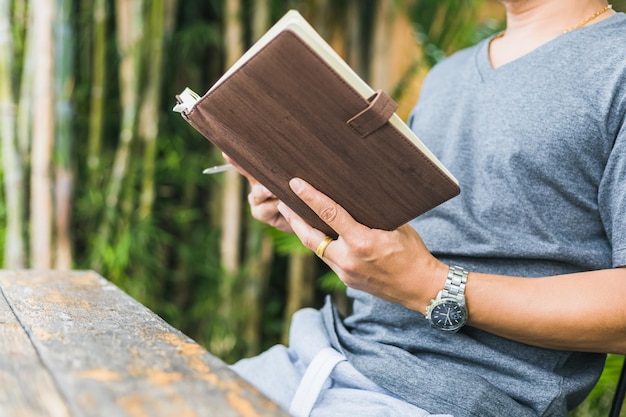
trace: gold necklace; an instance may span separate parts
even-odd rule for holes
[[[609,10],[613,8],[611,4],[608,4],[602,8],[583,20],[578,24],[567,29],[561,33],[564,34],[580,28],[584,26]],[[493,40],[503,37],[506,34],[504,30],[493,37],[492,41]]]
[[[567,29],[563,31],[563,35],[564,34],[574,30],[578,29],[584,26],[609,10],[613,8],[611,4],[607,4],[607,5],[582,21],[578,24]]]

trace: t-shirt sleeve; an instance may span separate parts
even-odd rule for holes
[[[622,111],[621,118],[621,124],[604,173],[599,189],[598,202],[603,223],[609,240],[612,246],[612,261],[614,267],[626,266],[626,114]],[[622,108],[626,108],[626,97],[623,104]]]

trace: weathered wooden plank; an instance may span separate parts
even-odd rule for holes
[[[222,362],[210,354],[203,348],[97,274],[90,272],[31,271],[17,272],[2,271],[0,275],[0,284],[21,323],[33,337],[32,342],[42,361],[54,378],[73,415],[78,416],[173,416],[286,416],[287,414],[238,377]]]
[[[45,416],[56,417],[68,417],[69,413],[64,401],[56,387],[48,371],[40,360],[27,334],[18,321],[0,290],[0,416],[27,417]]]

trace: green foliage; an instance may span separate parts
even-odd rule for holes
[[[616,11],[621,12],[626,12],[626,0],[615,0],[611,2],[609,2],[613,5],[613,9]]]
[[[271,228],[267,228],[267,233],[272,237],[277,253],[284,255],[295,253],[308,253],[309,249],[304,246],[295,234],[283,232],[276,229]]]
[[[322,291],[329,293],[342,293],[346,291],[346,286],[333,271],[329,271],[319,277],[319,286]]]
[[[432,66],[451,53],[473,44],[479,40],[499,30],[502,26],[502,22],[490,20],[483,22],[478,19],[478,13],[483,6],[483,1],[457,0],[424,0],[415,2],[408,8],[409,15],[414,24],[419,42],[423,45],[424,57],[428,66]]]
[[[222,34],[219,28],[214,24],[210,24],[206,22],[198,21],[190,24],[176,33],[173,42],[176,47],[174,50],[176,52],[176,56],[180,62],[188,62],[201,54],[209,48],[219,48],[222,41]]]
[[[613,397],[622,367],[624,363],[624,357],[620,355],[608,355],[604,371],[600,379],[585,401],[570,413],[570,417],[603,417],[608,415],[612,402]],[[620,417],[626,417],[626,405],[620,413]]]

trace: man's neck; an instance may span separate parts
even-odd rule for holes
[[[500,0],[506,10],[507,26],[503,35],[492,42],[490,56],[494,68],[501,66],[522,56],[562,34],[566,31],[584,23],[586,19],[594,18],[581,26],[591,25],[611,16],[614,12],[610,9],[599,15],[594,17],[596,13],[601,12],[607,4],[605,0]]]
[[[595,13],[603,9],[607,4],[606,0],[502,0],[502,4],[506,7],[507,25],[506,34],[511,35],[522,35],[531,32],[541,36],[557,36],[569,28],[574,27]],[[597,16],[589,25],[608,17],[610,13],[605,13],[601,16]]]

